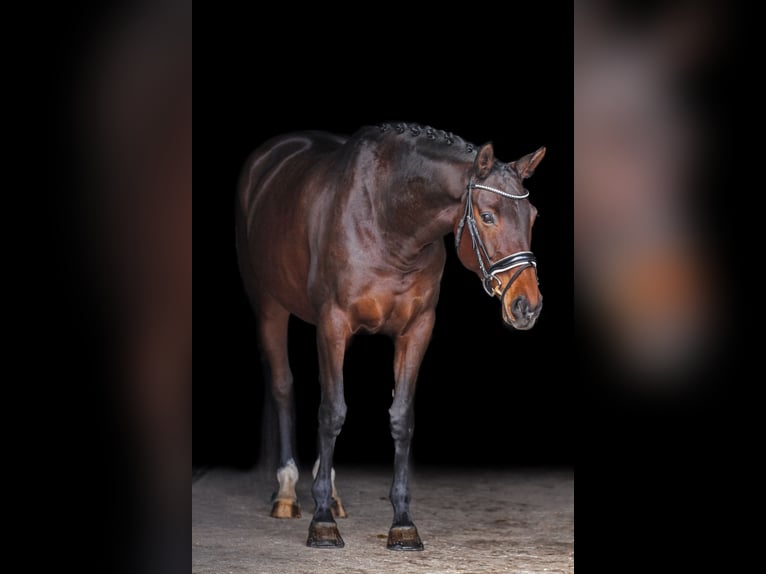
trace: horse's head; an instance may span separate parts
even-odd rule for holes
[[[544,147],[509,164],[503,164],[495,161],[492,145],[487,142],[478,152],[470,174],[464,201],[464,211],[455,228],[456,246],[459,258],[466,267],[479,275],[488,294],[501,299],[503,319],[506,324],[521,330],[531,329],[542,309],[542,297],[538,287],[536,261],[530,249],[532,229],[537,210],[526,198],[528,194],[523,185],[523,180],[532,175],[545,153]]]

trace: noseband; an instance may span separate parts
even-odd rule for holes
[[[500,295],[502,299],[508,289],[519,276],[523,270],[529,267],[533,267],[537,277],[537,268],[536,259],[531,251],[521,251],[508,255],[493,263],[480,236],[474,215],[472,196],[472,189],[478,189],[485,190],[512,199],[523,199],[529,196],[529,191],[522,195],[516,195],[488,186],[474,183],[472,176],[467,186],[467,194],[465,211],[456,231],[456,247],[458,251],[463,229],[467,225],[473,248],[476,254],[480,269],[483,276],[483,287],[489,296]],[[497,274],[514,268],[518,268],[506,285],[504,289],[502,283]]]

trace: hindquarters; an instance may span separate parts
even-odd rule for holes
[[[334,154],[345,142],[345,138],[321,132],[307,132],[275,138],[261,146],[247,159],[240,177],[236,207],[237,247],[238,259],[244,285],[251,302],[257,311],[259,301],[265,294],[277,300],[290,312],[309,322],[314,322],[315,318],[306,294],[311,260],[311,253],[307,232],[311,218],[321,213],[322,209],[318,202],[322,196],[323,175]]]

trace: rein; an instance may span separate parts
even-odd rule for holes
[[[467,188],[467,194],[465,211],[456,231],[455,247],[458,251],[463,229],[467,226],[483,278],[483,286],[485,291],[489,296],[500,295],[502,299],[511,285],[520,275],[523,270],[529,267],[533,267],[537,277],[537,266],[536,259],[531,251],[521,251],[508,255],[493,263],[480,236],[474,214],[472,198],[473,189],[486,190],[510,199],[523,199],[529,196],[529,191],[521,195],[510,194],[499,189],[473,182],[473,176],[471,176]],[[504,288],[502,282],[497,274],[514,268],[518,268]]]

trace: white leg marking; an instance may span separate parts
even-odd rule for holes
[[[279,483],[279,491],[276,499],[289,499],[294,500],[297,498],[295,488],[297,482],[299,477],[299,473],[296,465],[293,459],[289,459],[286,464],[277,471],[277,479]]]

